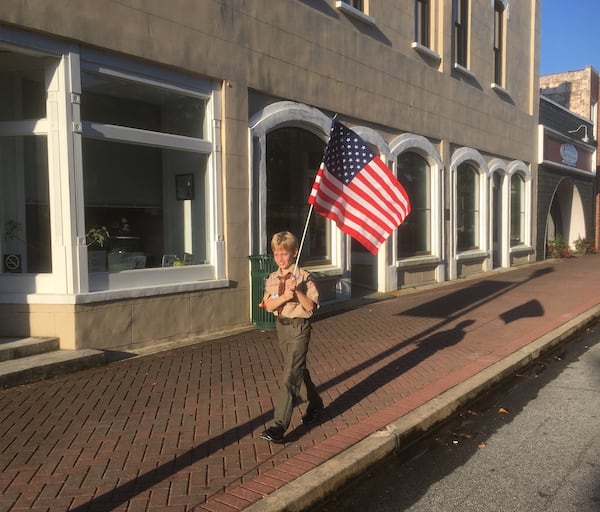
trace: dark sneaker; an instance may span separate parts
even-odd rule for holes
[[[318,420],[320,414],[324,407],[322,402],[314,405],[313,404],[309,404],[306,410],[306,412],[302,417],[302,422],[305,424],[309,424],[314,422]]]
[[[260,434],[260,438],[278,444],[284,444],[284,438],[283,436],[284,432],[283,428],[276,426],[272,426]]]

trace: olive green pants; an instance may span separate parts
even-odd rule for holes
[[[277,320],[276,328],[283,359],[283,371],[281,381],[281,387],[275,403],[274,423],[286,430],[290,425],[295,397],[312,404],[321,404],[321,399],[311,379],[306,364],[306,359],[310,340],[311,326],[309,322],[299,325],[283,325]]]

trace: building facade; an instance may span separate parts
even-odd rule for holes
[[[348,2],[332,0],[320,2],[290,0],[142,2],[132,0],[73,2],[62,0],[45,3],[6,0],[0,6],[0,149],[1,211],[0,335],[59,336],[62,348],[121,348],[179,338],[212,335],[249,324],[252,306],[249,256],[268,253],[270,234],[285,228],[301,234],[308,212],[307,198],[321,159],[333,115],[355,130],[388,163],[410,195],[413,211],[374,257],[322,218],[311,218],[300,263],[317,274],[324,300],[343,300],[359,287],[382,291],[442,282],[533,261],[535,255],[540,6],[538,1],[438,0]]]
[[[595,143],[590,137],[594,129],[592,121],[580,116],[546,97],[540,96],[540,156],[538,170],[537,255],[541,259],[545,256],[562,256],[554,251],[548,251],[552,246],[561,243],[567,244],[570,252],[590,244],[594,240],[596,179]]]
[[[586,202],[581,202],[582,206],[593,209],[592,217],[580,215],[579,229],[564,227],[573,224],[570,220],[562,222],[562,227],[570,244],[574,242],[573,234],[586,231],[586,238],[593,239],[596,252],[600,247],[600,197],[598,193],[597,169],[599,164],[598,141],[597,133],[599,116],[600,76],[591,65],[581,70],[569,71],[540,77],[540,89],[543,97],[551,101],[543,101],[547,105],[545,118],[540,106],[540,121],[543,126],[547,123],[565,136],[571,139],[573,146],[577,151],[573,154],[578,156],[583,148],[585,172],[578,175],[585,183],[585,193],[581,196],[586,198]],[[588,219],[585,227],[580,223],[584,216]],[[541,211],[537,213],[545,219],[548,213]],[[570,112],[561,112],[557,106],[561,106]],[[581,169],[581,159],[578,165],[572,166]],[[566,174],[573,176],[574,170]],[[569,211],[563,207],[560,212]],[[552,115],[552,109],[558,115]],[[553,222],[549,221],[551,230]]]

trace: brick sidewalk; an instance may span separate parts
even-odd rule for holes
[[[303,406],[295,411],[285,445],[272,445],[257,437],[270,421],[281,366],[275,333],[254,330],[221,339],[113,363],[107,366],[41,382],[0,391],[0,512],[7,511],[231,511],[244,509],[404,415],[597,305],[600,282],[600,260],[596,255],[543,263],[410,293],[315,320],[308,368],[326,404],[322,422],[309,430],[300,423]]]

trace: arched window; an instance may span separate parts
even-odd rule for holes
[[[304,228],[309,208],[307,201],[322,158],[325,144],[320,138],[306,130],[296,127],[284,127],[269,132],[266,137],[266,174],[267,180],[266,221],[267,237],[269,241],[273,233],[284,230],[290,231],[300,238]],[[330,262],[331,258],[329,228],[330,224],[325,217],[313,214],[310,221],[302,252],[303,265]]]
[[[398,170],[398,178],[407,192],[411,203],[411,212],[398,229],[398,256],[402,258],[431,254],[431,172],[430,167],[425,159],[415,152],[407,151],[398,156],[397,162]]]
[[[476,170],[470,165],[465,163],[460,165],[457,170],[457,209],[456,213],[457,245],[457,251],[463,251],[470,250],[479,248],[479,225],[480,213],[479,209],[480,205],[479,194],[479,176]]]
[[[511,187],[510,240],[511,246],[520,245],[524,243],[525,224],[525,185],[523,177],[518,174],[514,174],[511,179]]]

